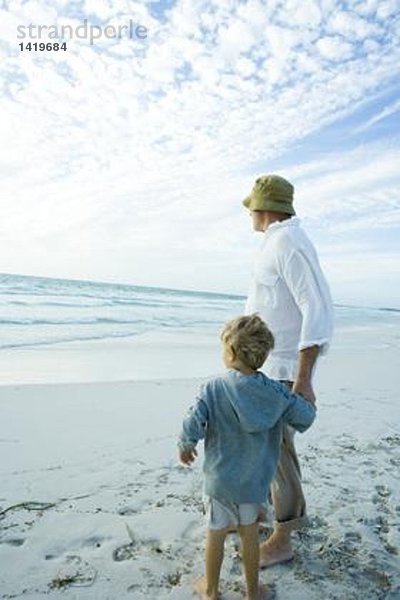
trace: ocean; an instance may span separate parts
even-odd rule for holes
[[[168,289],[132,285],[1,274],[0,279],[0,321],[1,325],[0,350],[58,344],[70,342],[136,337],[141,334],[171,331],[218,334],[224,322],[233,317],[243,313],[245,297],[238,295]],[[379,325],[399,328],[400,310],[385,308],[370,308],[335,305],[336,328],[361,328]]]
[[[227,320],[243,313],[246,297],[238,295],[169,289],[131,285],[2,274],[0,278],[0,385],[73,382],[116,381],[207,377],[223,369],[219,339],[219,333]],[[372,348],[378,357],[382,349],[390,347],[397,353],[400,345],[400,310],[335,305],[335,330],[330,357],[337,352],[357,352]]]
[[[197,292],[118,284],[2,274],[0,278],[0,320],[1,326],[0,349],[55,344],[66,342],[124,338],[150,332],[174,330],[193,330],[214,333],[227,320],[243,312],[245,298],[240,296],[214,293]]]

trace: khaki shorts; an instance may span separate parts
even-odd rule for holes
[[[223,529],[229,527],[236,527],[240,525],[247,526],[265,518],[266,510],[265,504],[257,503],[249,503],[237,504],[224,500],[224,501],[204,495],[203,500],[207,524],[208,528],[214,530]]]

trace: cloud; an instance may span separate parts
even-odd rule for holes
[[[314,29],[320,25],[323,15],[320,6],[314,0],[310,0],[306,3],[301,0],[290,0],[283,4],[283,9],[290,18],[290,23],[300,27],[307,27]]]
[[[349,43],[340,38],[341,37],[335,36],[337,37],[324,37],[319,39],[316,45],[322,57],[326,58],[332,61],[341,61],[348,58],[352,55],[353,50],[353,46]]]
[[[78,277],[84,268],[103,280],[109,276],[168,285],[213,288],[243,288],[248,276],[244,272],[237,281],[229,273],[229,265],[249,261],[255,248],[246,214],[239,206],[258,170],[263,170],[289,150],[300,148],[296,163],[281,168],[297,182],[299,208],[311,229],[335,227],[365,231],[369,226],[388,227],[397,221],[395,165],[398,139],[346,152],[335,147],[315,161],[302,154],[302,140],[351,114],[369,96],[385,89],[397,72],[400,54],[390,22],[380,15],[392,11],[392,4],[369,1],[350,11],[334,0],[305,3],[250,0],[246,3],[178,0],[170,6],[139,2],[85,0],[78,13],[74,3],[58,2],[14,2],[0,16],[6,33],[1,70],[6,86],[0,105],[3,117],[1,135],[7,142],[0,155],[1,184],[8,224],[4,231],[1,269]],[[108,40],[91,46],[87,40],[70,40],[67,52],[20,52],[15,42],[16,25],[40,18],[77,26],[86,17],[91,22],[123,24],[131,17],[148,27],[149,38],[143,43],[132,40]],[[364,125],[369,127],[397,109],[395,101]],[[375,222],[373,208],[377,201],[384,209]],[[343,209],[351,207],[351,223]],[[143,256],[148,268],[144,275]]]
[[[357,40],[363,40],[371,36],[376,36],[382,34],[382,28],[380,24],[366,20],[353,12],[338,11],[333,13],[328,22],[328,28],[333,32],[347,37],[353,42]]]
[[[384,20],[390,17],[398,15],[398,3],[394,0],[384,0],[378,3],[376,10],[376,15],[379,19]]]
[[[236,18],[230,25],[221,27],[219,28],[218,45],[218,50],[226,60],[237,59],[239,55],[245,53],[254,45],[255,41],[250,27],[246,23],[246,22]]]
[[[330,152],[326,158],[299,164],[286,170],[287,176],[297,182],[297,200],[300,212],[315,226],[323,224],[329,231],[361,231],[400,225],[400,199],[397,192],[400,181],[398,166],[399,153],[396,139],[382,143],[374,143],[359,146],[346,152]]]
[[[366,130],[370,128],[377,123],[396,113],[400,110],[400,100],[396,100],[389,105],[380,110],[378,114],[375,115],[362,125],[354,131],[358,133]]]

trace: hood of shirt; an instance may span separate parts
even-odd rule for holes
[[[288,389],[286,391],[284,385],[271,380],[261,372],[251,375],[245,375],[237,371],[232,369],[224,381],[225,391],[226,395],[229,400],[234,411],[244,430],[248,432],[257,432],[272,428],[294,400]],[[282,394],[282,390],[287,393]]]

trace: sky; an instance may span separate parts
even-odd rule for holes
[[[2,87],[0,102],[0,199],[2,214],[0,225],[0,272],[117,282],[196,290],[247,293],[254,256],[263,238],[252,231],[248,213],[240,204],[260,174],[277,172],[295,185],[295,208],[303,226],[317,248],[335,303],[400,307],[400,50],[399,46],[400,14],[396,0],[339,1],[335,0],[170,0],[162,2],[122,0],[0,0],[0,64]],[[89,39],[66,36],[67,50],[37,51],[20,50],[20,42],[54,42],[49,32],[66,25],[75,26],[86,25],[146,27],[146,37],[102,37],[91,44]],[[40,40],[27,38],[29,24],[47,26]],[[26,37],[18,37],[21,25]]]

